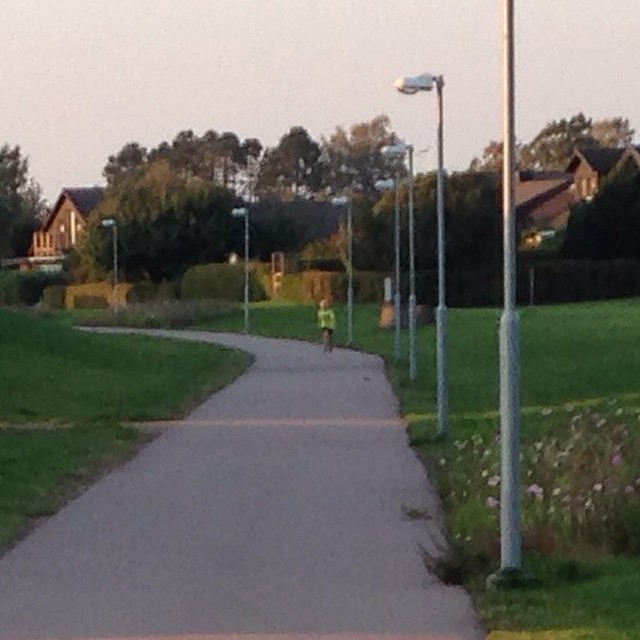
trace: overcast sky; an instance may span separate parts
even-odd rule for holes
[[[411,97],[396,94],[392,84],[397,75],[431,72],[445,75],[445,163],[449,169],[464,169],[492,138],[501,137],[501,0],[0,0],[0,143],[20,144],[30,159],[32,175],[43,185],[46,197],[53,200],[62,187],[99,184],[106,158],[132,139],[150,147],[188,127],[200,134],[209,128],[235,131],[241,138],[254,136],[271,146],[293,125],[303,125],[317,138],[335,129],[387,112],[397,133],[418,148],[434,148],[435,99],[427,93]],[[548,121],[581,111],[594,118],[622,115],[640,129],[640,84],[636,62],[640,24],[640,0],[516,0],[517,137],[527,140]],[[420,157],[419,168],[430,169],[436,164],[432,150]]]

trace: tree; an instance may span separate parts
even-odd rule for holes
[[[623,172],[616,175],[606,182],[593,201],[579,203],[572,208],[562,252],[565,257],[580,259],[604,259],[625,258],[640,259],[640,177],[637,173],[631,174]]]
[[[536,170],[564,170],[568,164],[576,148],[581,147],[598,146],[598,142],[594,138],[591,131],[592,120],[580,113],[568,119],[555,120],[548,123],[535,137],[532,141],[522,146],[520,158],[520,168]]]
[[[117,154],[109,156],[105,167],[103,173],[108,185],[112,185],[125,174],[144,165],[147,159],[147,149],[136,142],[129,142],[123,146]]]
[[[108,189],[103,202],[92,212],[86,234],[78,248],[81,265],[90,276],[103,276],[111,267],[111,251],[108,237],[98,222],[104,217],[114,217],[118,220],[119,242],[119,262],[124,276],[133,279],[149,278],[155,282],[180,276],[188,267],[201,262],[221,262],[230,251],[240,251],[242,243],[242,223],[231,216],[230,211],[237,198],[228,190],[214,186],[197,177],[175,172],[168,160],[159,160],[127,176]]]
[[[474,157],[469,166],[469,170],[473,172],[487,172],[500,173],[502,170],[504,153],[502,141],[491,140],[484,150],[480,157]]]
[[[628,118],[615,117],[613,118],[603,119],[593,122],[591,129],[591,134],[600,146],[607,147],[624,147],[632,142],[635,132],[631,127]]]
[[[266,151],[260,170],[258,181],[259,188],[268,192],[290,193],[296,198],[302,190],[312,192],[320,187],[320,168],[318,161],[320,154],[320,147],[311,137],[305,128],[300,126],[291,127],[289,132],[282,136],[277,146]]]
[[[28,176],[28,160],[22,154],[20,147],[4,144],[0,149],[0,258],[26,255],[31,241],[31,236],[36,227],[37,219],[44,207],[41,190],[38,184]]]
[[[387,115],[378,115],[370,121],[357,123],[351,126],[348,131],[339,126],[329,138],[322,140],[322,159],[325,166],[324,175],[325,185],[336,190],[348,188],[355,183],[359,185],[360,189],[370,194],[375,194],[375,181],[394,174],[399,167],[399,162],[387,159],[381,153],[382,147],[397,141],[395,133],[391,129],[390,120]]]

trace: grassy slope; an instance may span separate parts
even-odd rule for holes
[[[637,300],[522,309],[521,314],[523,438],[540,437],[543,428],[538,415],[530,413],[534,408],[591,402],[600,398],[615,397],[635,406],[640,405],[640,360],[637,356],[637,338],[640,325],[640,305]],[[544,589],[488,594],[478,591],[478,602],[492,628],[522,630],[494,632],[490,640],[565,639],[640,639],[637,621],[637,595],[640,591],[640,559],[606,558],[599,561],[595,579],[575,584],[554,583],[553,577],[546,581]],[[498,386],[498,350],[497,331],[500,312],[494,309],[454,310],[450,310],[450,401],[452,434],[457,435],[495,430],[497,422]],[[408,381],[406,356],[397,367],[392,363],[393,334],[377,329],[377,309],[372,306],[357,306],[355,320],[355,347],[378,353],[387,359],[390,376],[416,434],[434,432],[435,392],[434,327],[422,327],[419,334],[419,379],[414,385]],[[265,306],[251,309],[252,331],[265,335],[318,340],[313,307]],[[536,575],[553,574],[556,561],[527,558],[528,565]],[[240,330],[242,317],[239,313],[207,326],[221,330]],[[344,343],[346,312],[338,307],[339,327],[336,341]],[[403,334],[403,354],[407,351],[406,338]]]
[[[65,324],[27,314],[16,314],[0,310],[0,426],[0,462],[0,549],[19,535],[33,519],[51,514],[104,469],[128,457],[147,436],[138,430],[116,424],[117,420],[163,418],[181,414],[197,400],[223,386],[244,370],[249,361],[247,355],[217,347],[132,336],[108,336],[84,334]],[[32,428],[47,421],[47,428]],[[60,422],[67,426],[55,427]]]
[[[13,422],[41,421],[56,418],[63,420],[142,420],[179,415],[208,393],[213,392],[244,369],[248,361],[246,355],[213,346],[162,340],[138,336],[94,335],[82,333],[62,324],[30,315],[0,312],[0,421]]]

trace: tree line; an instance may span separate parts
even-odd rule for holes
[[[252,255],[266,260],[276,250],[300,253],[307,259],[344,260],[345,227],[343,210],[338,217],[337,228],[331,236],[310,241],[310,225],[327,215],[329,195],[348,189],[354,193],[355,268],[366,270],[388,270],[392,264],[393,194],[375,192],[375,182],[405,169],[382,155],[382,146],[399,141],[387,116],[381,114],[370,121],[337,128],[328,136],[316,141],[303,126],[292,127],[272,148],[265,148],[257,138],[241,138],[234,133],[211,130],[199,135],[188,129],[150,149],[131,141],[107,159],[103,172],[106,182],[105,198],[88,225],[88,232],[72,260],[78,276],[87,278],[106,273],[111,260],[108,236],[98,224],[98,219],[109,216],[119,219],[122,267],[129,278],[173,279],[194,263],[224,261],[230,252],[242,251],[242,222],[229,216],[230,208],[259,196],[259,203],[252,205]],[[471,163],[469,170],[448,175],[446,192],[447,248],[450,268],[480,268],[497,264],[501,254],[499,169],[501,164],[501,143],[493,141]],[[634,132],[626,118],[594,120],[580,114],[548,123],[531,141],[519,145],[520,167],[554,171],[566,167],[576,146],[619,146],[631,142]],[[28,160],[17,145],[0,147],[0,257],[26,254],[32,233],[42,219],[44,208],[40,187],[29,175]],[[590,207],[605,208],[600,198],[577,207],[568,229],[567,256],[607,256],[629,246],[633,233],[622,242],[609,241],[605,250],[591,237],[597,232],[602,244],[602,226],[624,235],[631,227],[604,223]],[[435,267],[435,175],[423,174],[416,180],[416,218],[418,269]],[[625,211],[632,210],[634,184],[625,185],[625,197],[618,198],[615,206]],[[615,184],[603,193],[602,199],[616,192]],[[403,212],[407,201],[406,184],[402,188]],[[401,225],[406,234],[406,212]]]

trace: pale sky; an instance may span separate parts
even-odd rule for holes
[[[449,170],[464,169],[492,138],[501,138],[502,102],[501,0],[0,0],[0,143],[20,144],[30,160],[31,174],[43,186],[47,199],[54,199],[62,187],[101,184],[105,159],[132,139],[150,147],[184,129],[234,131],[242,138],[256,136],[266,145],[274,145],[291,126],[304,125],[316,139],[331,133],[337,124],[346,126],[387,112],[397,133],[418,149],[435,147],[435,98],[431,95],[401,96],[392,88],[396,76],[426,72],[445,75],[445,164]],[[517,134],[526,141],[548,121],[581,111],[594,118],[622,115],[640,130],[640,83],[636,61],[640,23],[640,0],[516,0]],[[435,167],[434,152],[421,155],[419,169]]]

